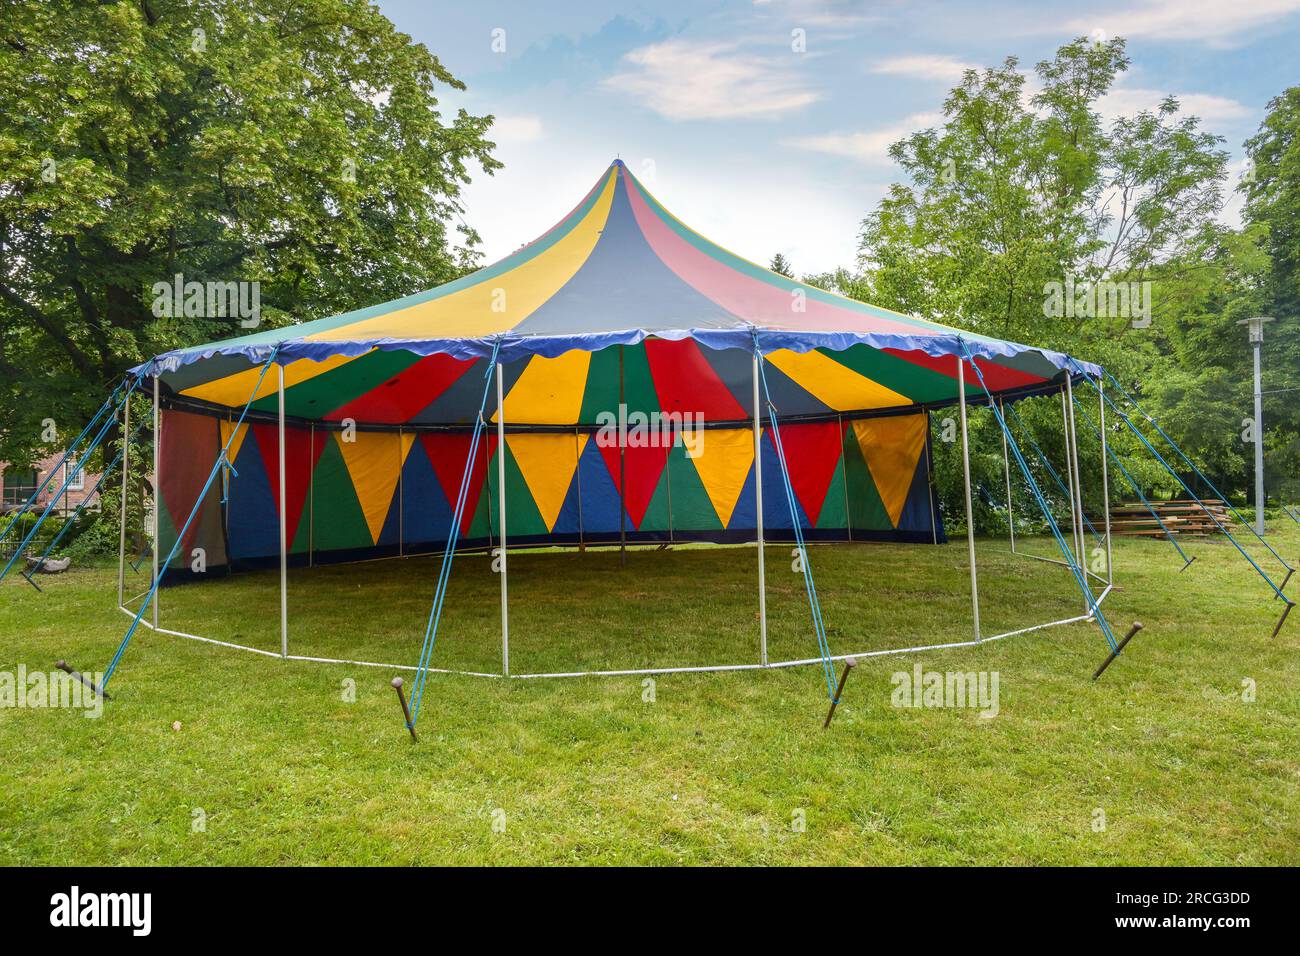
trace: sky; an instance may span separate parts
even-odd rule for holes
[[[505,167],[490,176],[478,170],[465,192],[466,219],[482,236],[486,261],[496,260],[543,233],[575,206],[614,158],[621,158],[671,212],[695,229],[741,256],[765,264],[780,251],[801,275],[854,265],[860,222],[903,172],[887,156],[889,143],[939,120],[945,95],[967,66],[994,66],[1013,54],[1027,70],[1076,36],[1125,36],[1132,65],[1101,105],[1104,116],[1132,113],[1171,94],[1231,151],[1234,182],[1243,167],[1243,141],[1257,130],[1270,99],[1297,81],[1293,57],[1300,48],[1300,0],[1103,0],[1099,2],[914,2],[899,0],[665,0],[651,4],[614,0],[473,0],[376,0],[400,30],[427,46],[468,89],[440,91],[442,106],[497,118],[490,136]],[[1240,200],[1231,199],[1222,216],[1229,224],[1239,222]]]

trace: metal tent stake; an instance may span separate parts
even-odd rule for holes
[[[1275,638],[1280,631],[1295,603],[1288,600],[1282,614],[1270,637]]]
[[[94,693],[106,700],[112,699],[108,693],[100,687],[96,686],[93,682],[83,675],[75,670],[63,660],[58,660],[55,666],[60,670],[68,674],[77,680]]]
[[[823,729],[827,729],[832,721],[843,692],[847,679],[852,668],[856,666],[857,662],[855,658],[850,657],[845,659],[845,666],[840,678],[836,691],[835,696],[832,701],[826,718],[823,725]]]
[[[1282,593],[1287,585],[1295,570],[1294,568],[1288,568],[1287,573],[1280,585],[1279,584],[1278,591],[1274,597],[1275,600],[1283,596]]]
[[[1096,670],[1093,675],[1093,680],[1097,680],[1122,651],[1127,644],[1139,631],[1143,629],[1143,625],[1139,622],[1135,622],[1128,632],[1111,653]]]
[[[404,715],[406,726],[413,742],[418,742],[416,734],[407,701],[403,692],[403,679],[400,677],[395,677],[391,683],[396,692],[401,707]]]

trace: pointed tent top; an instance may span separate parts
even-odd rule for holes
[[[708,240],[668,212],[617,156],[575,208],[548,231],[504,258],[452,282],[396,300],[305,323],[169,353],[155,359],[162,372],[224,354],[263,363],[277,345],[279,362],[361,355],[374,349],[405,350],[420,355],[443,353],[462,359],[493,355],[507,362],[531,355],[553,357],[575,349],[591,351],[653,337],[672,340],[693,339],[710,348],[805,352],[818,347],[838,351],[860,344],[879,349],[920,353],[931,358],[972,353],[1046,377],[1068,367],[1067,356],[974,334],[859,302],[775,273]]]

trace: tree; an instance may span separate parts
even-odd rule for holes
[[[234,318],[203,314],[158,318],[155,283],[258,283],[262,328],[343,311],[448,281],[474,264],[476,235],[461,224],[458,242],[448,224],[460,219],[459,192],[472,162],[489,172],[498,167],[485,136],[492,120],[460,111],[448,122],[438,112],[438,90],[463,88],[434,55],[397,29],[364,0],[140,0],[96,3],[39,0],[8,5],[0,32],[0,459],[21,462],[52,445],[39,439],[41,419],[54,418],[63,437],[74,432],[128,367],[166,349],[243,332]]]
[[[1099,44],[1080,37],[1034,68],[1040,88],[1032,94],[1014,56],[995,69],[969,70],[945,101],[941,126],[913,133],[889,150],[911,182],[895,185],[863,224],[859,248],[864,278],[878,304],[1006,338],[1077,351],[1086,342],[1090,359],[1119,353],[1112,341],[1146,320],[1140,315],[1097,316],[1074,306],[1100,282],[1151,282],[1161,264],[1194,259],[1221,204],[1227,158],[1219,137],[1201,130],[1196,117],[1179,117],[1177,101],[1168,97],[1155,108],[1105,123],[1096,106],[1129,63],[1122,38]],[[1174,282],[1179,277],[1165,269],[1158,280]]]
[[[1033,68],[1036,92],[1013,56],[996,68],[967,71],[945,100],[942,122],[896,142],[889,152],[906,173],[862,223],[858,277],[826,277],[830,284],[873,303],[983,333],[1064,351],[1105,364],[1125,382],[1142,381],[1161,353],[1167,319],[1205,276],[1203,257],[1217,251],[1221,232],[1213,221],[1221,205],[1227,160],[1221,138],[1203,130],[1195,117],[1182,116],[1173,97],[1131,116],[1104,121],[1097,104],[1129,65],[1123,38],[1100,43],[1079,37]],[[975,483],[995,489],[1001,486],[1002,457],[997,426],[979,416],[972,454]],[[1062,457],[1060,400],[1022,402],[1020,413],[1059,469]],[[1099,490],[1100,449],[1079,421],[1085,498]],[[964,512],[958,487],[945,467],[939,481],[950,514]],[[1144,461],[1135,461],[1132,469],[1144,482],[1172,492],[1174,484]],[[1131,438],[1112,434],[1117,449],[1136,451]],[[1096,394],[1088,390],[1079,396],[1096,418]],[[936,461],[943,465],[950,450],[936,445]],[[1046,491],[1052,482],[1041,470],[1037,476]]]
[[[782,253],[778,252],[773,257],[769,266],[769,270],[793,279],[793,268],[788,260]]]

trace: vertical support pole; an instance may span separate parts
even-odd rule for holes
[[[1012,553],[1016,552],[1012,493],[1007,436],[1005,430],[1000,429],[1004,459],[1004,470],[1010,540],[1010,546]],[[1002,420],[1005,421],[1004,407],[1002,399],[998,398],[998,404],[999,414]]]
[[[1089,569],[1087,553],[1087,540],[1084,522],[1084,513],[1081,490],[1080,466],[1071,376],[1067,373],[1066,383],[1068,443],[1071,460],[1072,483],[1070,487],[1077,518],[1079,547],[1078,562],[1086,586],[1088,582]],[[1092,607],[1089,593],[1084,596],[1084,614],[1091,616]]]
[[[624,426],[620,425],[618,437],[619,443],[619,512],[620,569],[626,567],[626,514],[625,491],[626,466],[625,461],[626,432]],[[624,346],[619,344],[619,417],[620,423],[625,420],[625,387]]]
[[[1106,433],[1104,384],[1099,378],[1097,383],[1099,395],[1099,424],[1098,431],[1100,436],[1102,468],[1104,522],[1105,544],[1106,542],[1107,584],[1111,586],[1114,582],[1111,521],[1108,476],[1108,449]]]
[[[980,624],[973,516],[973,508],[970,467],[964,364],[960,356],[956,356],[957,370],[965,495],[967,534],[970,570],[974,633],[976,641],[982,640]]]
[[[153,539],[152,554],[153,579],[150,586],[156,586],[159,579],[160,570],[159,562],[161,507],[161,481],[160,470],[161,428],[159,395],[160,391],[159,376],[155,373],[153,380],[153,463],[154,481],[152,535]],[[155,631],[159,625],[159,604],[157,589],[152,604],[152,621]]]
[[[1071,516],[1071,539],[1076,561],[1081,569],[1086,567],[1083,558],[1082,523],[1075,507],[1076,503],[1074,493],[1073,464],[1069,409],[1069,374],[1067,371],[1067,381],[1061,390],[1063,429],[1065,481]]]
[[[845,433],[842,414],[837,413],[837,425],[839,429],[840,451],[840,459],[839,463],[842,483],[844,489],[845,523],[848,542],[853,543],[852,513],[849,492],[849,483],[846,471],[843,445],[845,438]]]
[[[763,515],[763,495],[761,449],[759,369],[758,364],[759,360],[757,350],[753,357],[752,371],[754,459],[755,463],[756,523],[759,610],[760,614],[760,662],[764,667],[768,664],[767,641],[767,622],[765,580],[765,541]]]
[[[126,538],[129,467],[130,422],[130,396],[123,402],[123,422],[121,435],[123,444],[122,461],[119,539],[119,554],[117,584],[117,602],[119,607],[123,606],[124,594],[125,551]]]
[[[503,364],[498,362],[496,368],[498,461],[499,531],[500,555],[502,654],[503,676],[509,676],[508,584],[507,579],[507,532],[505,466],[506,449],[504,427],[504,409]]]
[[[285,406],[284,387],[284,366],[277,362],[278,424],[279,525],[280,571],[280,612],[281,656],[287,659],[288,643],[287,604],[287,521],[286,468]]]
[[[309,475],[308,526],[308,558],[309,568],[314,566],[314,484],[315,464],[317,460],[315,449],[315,427],[313,422],[310,426],[310,452],[309,465],[312,471]],[[400,484],[400,470],[399,472],[399,486]]]
[[[1256,521],[1256,534],[1262,538],[1265,533],[1265,498],[1264,477],[1261,365],[1262,334],[1258,337],[1252,334],[1253,344],[1254,405],[1255,452],[1254,457],[1255,475]]]
[[[932,423],[930,410],[927,408],[924,413],[926,417],[926,430],[924,447],[927,484],[928,506],[931,518],[932,544],[937,545],[937,523],[938,501],[935,492],[933,476],[932,443],[931,427]],[[841,468],[843,473],[845,456],[841,448]],[[847,478],[844,474],[846,489],[846,506],[847,504]]]
[[[403,476],[405,459],[404,454],[404,438],[402,426],[398,425],[398,456],[399,460],[398,479],[399,523],[399,557],[404,557],[404,487]]]
[[[579,548],[580,552],[585,551],[585,523],[583,509],[583,494],[581,474],[581,458],[585,448],[581,441],[579,429],[575,425],[575,472],[578,490]]]

